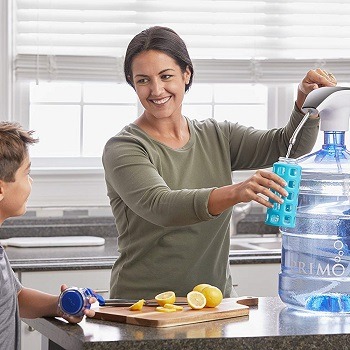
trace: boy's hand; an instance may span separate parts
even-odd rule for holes
[[[81,322],[83,318],[83,316],[74,316],[68,315],[63,313],[59,307],[58,306],[57,310],[58,315],[66,320],[70,323],[74,323],[73,324]],[[84,315],[86,315],[88,317],[92,317],[95,315],[95,311],[91,309],[85,309],[84,311]],[[92,304],[96,302],[97,301],[95,297],[90,297],[89,299],[89,303]],[[61,286],[61,292],[62,292],[69,287],[68,286],[64,284],[62,285]]]

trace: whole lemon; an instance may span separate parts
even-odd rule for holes
[[[193,292],[194,291],[202,292],[203,289],[211,285],[206,283],[202,283],[197,285],[193,288]]]
[[[203,289],[202,289],[201,293],[205,296],[206,300],[206,307],[215,307],[219,305],[222,301],[223,299],[223,295],[220,289],[214,286],[208,286]]]

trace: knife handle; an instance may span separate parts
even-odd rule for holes
[[[137,302],[139,300],[133,299],[123,299],[119,298],[117,299],[105,299],[103,305],[104,306],[130,306]]]

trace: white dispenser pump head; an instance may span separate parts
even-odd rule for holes
[[[323,131],[349,131],[350,105],[350,87],[322,87],[311,92],[307,97],[302,107],[303,112],[307,113],[308,111],[311,115],[320,114],[320,129]]]

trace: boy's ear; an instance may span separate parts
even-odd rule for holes
[[[0,201],[3,200],[4,196],[4,183],[1,179],[0,181]]]

